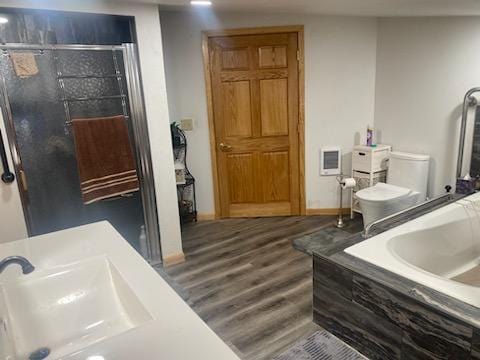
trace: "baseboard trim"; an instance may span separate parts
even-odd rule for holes
[[[179,253],[167,256],[163,259],[163,266],[166,267],[167,267],[182,263],[185,261],[185,256],[183,252],[182,252],[180,253]]]
[[[215,220],[215,214],[213,213],[198,213],[197,216],[197,221],[204,221]]]
[[[306,210],[306,214],[307,216],[318,215],[338,215],[339,211],[339,208],[307,208]],[[342,213],[346,215],[346,214],[350,214],[350,208],[342,208]]]
[[[307,208],[306,210],[306,214],[307,216],[318,215],[338,215],[339,209],[337,208]],[[214,213],[198,213],[197,216],[197,220],[200,221],[208,221],[215,220],[216,218]],[[350,214],[350,208],[343,208],[342,211],[344,215]],[[276,215],[272,215],[270,216],[274,216]]]

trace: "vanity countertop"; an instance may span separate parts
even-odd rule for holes
[[[143,306],[148,315],[146,320],[112,336],[106,336],[61,358],[65,359],[102,360],[162,359],[169,360],[194,359],[223,360],[239,360],[237,356],[200,318],[182,299],[156,272],[121,236],[107,221],[91,224],[0,245],[0,259],[12,255],[20,255],[26,257],[37,269],[31,274],[53,271],[72,264],[84,264],[84,269],[90,266],[87,261],[98,258],[92,264],[107,264],[107,268],[112,268],[110,277],[119,276]],[[18,267],[12,264],[0,276],[0,286],[28,280],[30,275],[22,275]],[[94,276],[89,276],[93,287],[103,281]],[[69,302],[71,298],[62,298],[63,304]],[[137,318],[143,317],[135,309]],[[55,359],[53,352],[47,359]],[[104,287],[99,285],[96,291]],[[106,282],[113,281],[107,277]]]

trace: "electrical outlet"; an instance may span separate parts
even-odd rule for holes
[[[180,126],[182,130],[187,131],[192,131],[193,129],[193,119],[185,118],[187,119],[181,119],[180,122]]]

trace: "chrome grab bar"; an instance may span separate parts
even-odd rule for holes
[[[4,183],[9,184],[13,182],[15,178],[15,175],[10,170],[7,157],[7,153],[6,152],[1,130],[0,131],[0,157],[3,168],[3,172],[1,175],[1,179]]]
[[[467,91],[464,97],[462,113],[459,144],[457,162],[457,168],[456,172],[457,178],[462,177],[462,170],[465,141],[467,121],[468,107],[477,105],[477,101],[472,95],[476,92],[480,92],[480,87],[476,87]]]
[[[447,197],[451,199],[454,195],[448,192],[447,193],[426,201],[408,208],[395,213],[385,217],[372,222],[366,226],[362,234],[363,239],[364,238],[368,238],[370,237],[370,233],[373,227],[393,218],[412,210],[423,207],[424,206]]]

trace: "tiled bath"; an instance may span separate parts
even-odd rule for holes
[[[391,274],[379,274],[385,271],[367,264],[362,272],[361,261],[346,254],[339,254],[334,260],[318,255],[314,255],[314,318],[315,322],[343,340],[371,359],[480,359],[480,311],[469,305],[460,303],[456,300]]]
[[[335,244],[335,249],[330,248],[314,253],[314,321],[371,359],[480,359],[480,309],[455,298],[406,278],[350,255],[342,250],[365,239],[359,234]],[[382,228],[380,232],[422,215],[422,213],[406,215],[390,226]]]

